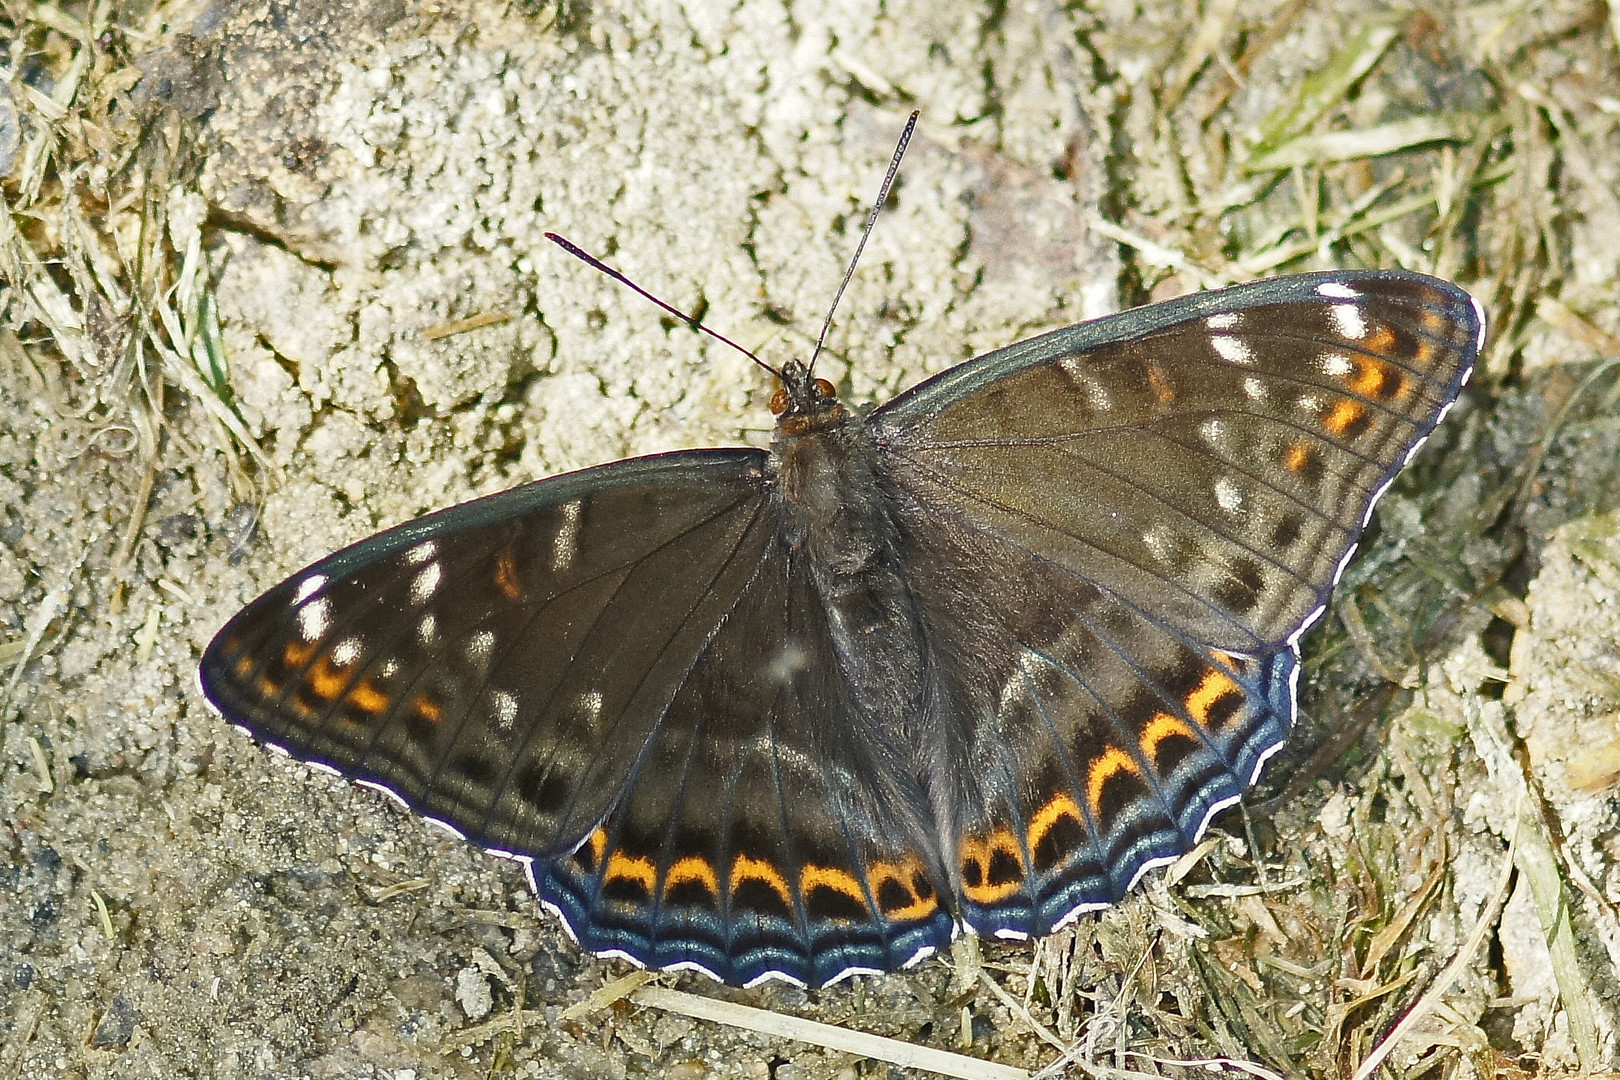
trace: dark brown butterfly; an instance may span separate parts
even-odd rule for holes
[[[1253,781],[1292,727],[1300,635],[1319,617],[1377,499],[1456,400],[1481,346],[1483,313],[1462,289],[1416,273],[1348,271],[1285,277],[1160,303],[1037,337],[956,366],[864,415],[847,408],[799,362],[783,368],[772,449],[701,449],[622,461],[536,482],[395,527],[315,563],[245,607],[207,648],[200,674],[209,700],[251,735],[384,790],[484,847],[524,862],[538,896],[587,950],[660,969],[696,969],[736,985],[776,978],[811,985],[912,965],[963,931],[1013,940],[1043,934],[1121,897],[1147,870],[1179,856]]]

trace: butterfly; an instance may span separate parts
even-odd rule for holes
[[[1457,400],[1483,343],[1484,312],[1462,288],[1414,272],[1342,271],[1282,277],[1158,303],[1039,336],[957,365],[867,412],[851,409],[803,362],[780,368],[771,447],[682,451],[618,461],[530,483],[394,527],[306,567],[243,608],[206,648],[199,673],[208,700],[251,736],[382,790],[482,847],[522,862],[541,902],[589,952],[748,986],[773,978],[811,987],[911,966],[965,932],[1013,941],[1046,934],[1119,899],[1150,869],[1176,859],[1252,784],[1293,726],[1301,635],[1319,618],[1379,497]]]

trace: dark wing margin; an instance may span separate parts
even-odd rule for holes
[[[1391,271],[1299,275],[1183,298],[1068,328],[994,352],[923,383],[872,414],[868,423],[885,462],[942,686],[932,723],[942,732],[943,774],[958,777],[957,821],[941,823],[963,897],[963,919],[977,932],[1011,938],[1047,932],[1084,910],[1116,901],[1145,871],[1188,850],[1217,811],[1240,797],[1292,728],[1299,637],[1319,616],[1378,498],[1444,416],[1468,379],[1483,338],[1483,313],[1462,289],[1423,275]]]

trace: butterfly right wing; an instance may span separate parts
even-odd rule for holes
[[[1016,937],[1047,932],[1082,910],[1116,900],[1144,871],[1189,849],[1215,812],[1249,787],[1292,727],[1299,637],[1321,613],[1377,498],[1444,415],[1469,375],[1480,344],[1483,317],[1467,293],[1442,281],[1403,272],[1350,272],[1279,278],[1150,306],[1020,343],[943,373],[873,413],[870,422],[894,488],[893,504],[947,704],[937,712],[944,775],[958,777],[958,820],[942,823],[961,885],[964,921],[979,933]]]
[[[939,894],[940,873],[910,809],[921,801],[885,763],[895,759],[856,727],[809,576],[786,553],[760,450],[712,450],[635,459],[544,480],[399,526],[309,566],[246,607],[215,637],[200,666],[204,691],[227,719],[290,753],[381,789],[486,847],[527,862],[536,890],[585,948],[655,967],[697,967],[734,984],[778,976],[816,985],[852,971],[897,968],[948,941],[952,925]]]

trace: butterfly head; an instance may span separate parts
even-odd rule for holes
[[[797,361],[789,361],[778,373],[780,384],[771,399],[769,406],[772,413],[777,416],[777,429],[784,434],[799,435],[837,423],[847,417],[847,411],[837,398],[836,388],[827,380],[813,377],[808,367]]]

